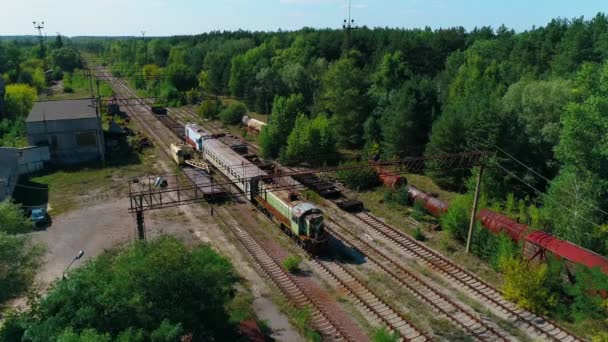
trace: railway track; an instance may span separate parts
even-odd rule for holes
[[[435,270],[466,291],[506,315],[510,321],[520,325],[523,329],[532,329],[535,335],[554,341],[572,342],[582,340],[570,332],[547,319],[517,307],[515,304],[504,299],[498,290],[456,264],[397,229],[387,224],[371,214],[365,212],[353,215],[353,217],[370,229],[390,241],[400,249],[421,261],[430,268]]]
[[[285,296],[295,305],[300,308],[310,308],[312,315],[312,326],[320,332],[329,341],[358,341],[327,313],[322,303],[307,294],[302,286],[297,283],[281,266],[279,262],[268,253],[264,249],[252,234],[248,233],[238,222],[230,212],[223,207],[219,207],[217,211],[221,214],[217,216],[231,232],[260,269]],[[171,159],[169,150],[170,142],[178,138],[177,133],[168,126],[158,130],[157,124],[167,126],[151,113],[151,108],[141,100],[138,100],[140,106],[133,106],[127,110],[132,118],[136,120],[145,131],[153,136],[157,143],[164,145],[161,149],[167,157]],[[137,99],[136,94],[120,80],[112,76],[107,72],[102,72],[117,94],[125,97],[132,96]],[[188,120],[183,114],[179,116],[181,120]]]
[[[440,292],[416,275],[402,267],[401,264],[358,237],[331,218],[326,217],[326,230],[336,238],[356,249],[391,278],[410,292],[416,298],[424,302],[437,312],[445,317],[464,331],[480,341],[509,341],[505,332],[499,332],[496,327],[491,325],[475,314],[470,312]]]
[[[323,305],[307,295],[304,289],[294,280],[292,276],[281,267],[279,261],[275,259],[267,253],[254,236],[241,226],[237,220],[223,207],[218,207],[218,216],[227,228],[228,227],[239,243],[247,252],[266,276],[272,280],[279,290],[299,308],[310,308],[312,315],[312,325],[326,338],[333,341],[355,341],[337,322],[336,323],[324,309]]]
[[[356,303],[364,307],[364,311],[372,315],[379,321],[386,325],[389,331],[396,331],[404,340],[418,342],[429,341],[432,339],[421,331],[400,314],[398,310],[384,300],[379,298],[378,295],[371,290],[365,285],[352,273],[339,263],[327,261],[320,259],[312,259],[311,263],[316,266],[329,276],[341,289],[356,299]]]

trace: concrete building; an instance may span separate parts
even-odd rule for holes
[[[26,129],[29,143],[33,146],[49,146],[51,162],[59,164],[70,164],[101,160],[104,154],[104,145],[101,118],[97,116],[96,110],[91,99],[71,100],[37,102],[34,106],[26,120]]]
[[[50,151],[48,146],[30,146],[32,147],[19,148],[17,151],[18,173],[19,175],[32,173],[43,169],[46,163],[50,161]]]
[[[49,146],[42,146],[40,147],[28,147],[22,148],[0,147],[0,202],[6,198],[12,196],[20,175],[22,175],[38,171],[44,168],[46,162],[50,160]]]
[[[16,148],[0,148],[0,201],[2,201],[8,197],[12,197],[12,195],[18,179],[18,154]]]

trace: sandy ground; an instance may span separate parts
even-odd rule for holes
[[[104,250],[133,241],[136,236],[135,217],[127,211],[128,198],[116,198],[101,202],[89,203],[85,207],[54,217],[52,226],[45,230],[32,233],[34,240],[42,243],[47,247],[44,263],[37,277],[37,281],[43,289],[56,279],[60,279],[65,268],[73,259],[80,249],[85,251],[83,258],[73,264],[72,268],[76,268],[87,260],[101,254]],[[237,270],[248,282],[254,296],[253,309],[259,319],[265,320],[274,333],[272,337],[279,341],[303,341],[298,332],[292,327],[287,318],[270,299],[271,290],[266,283],[249,264],[240,251],[227,237],[207,211],[199,206],[188,206],[180,208],[166,209],[146,213],[145,220],[147,237],[152,238],[161,234],[170,234],[189,244],[209,243],[219,252],[229,257]],[[25,302],[21,300],[13,303],[21,307]]]

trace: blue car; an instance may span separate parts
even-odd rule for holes
[[[47,225],[49,221],[47,213],[46,213],[45,209],[40,208],[36,208],[31,211],[31,214],[30,219],[34,224],[37,227],[39,227]]]

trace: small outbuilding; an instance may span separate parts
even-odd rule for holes
[[[51,162],[58,164],[73,164],[101,160],[104,155],[104,140],[101,119],[96,110],[93,99],[83,99],[79,100],[43,101],[35,104],[26,120],[26,129],[29,143],[33,146],[49,146]]]

